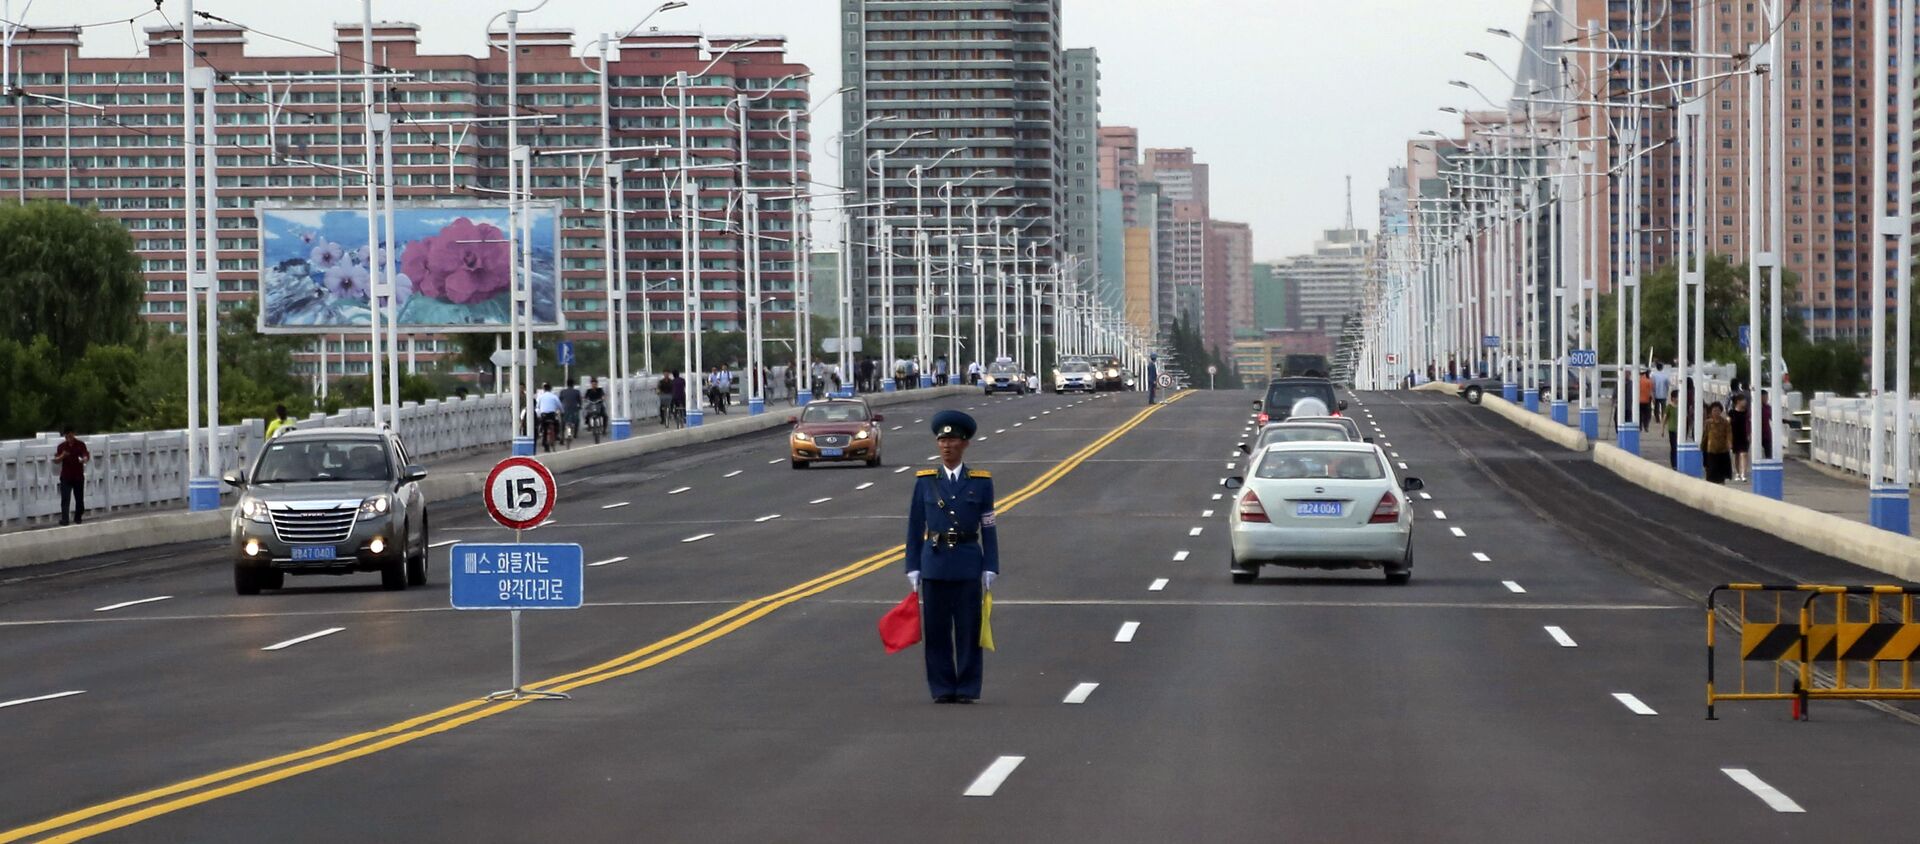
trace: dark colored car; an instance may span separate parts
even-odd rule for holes
[[[880,423],[884,421],[884,416],[873,413],[865,401],[858,399],[815,400],[807,405],[798,416],[788,418],[794,427],[790,434],[790,461],[794,469],[805,469],[813,462],[863,461],[871,468],[882,464]]]
[[[1292,413],[1295,404],[1303,400],[1311,399],[1317,401],[1324,407],[1325,415],[1336,415],[1347,408],[1346,402],[1337,400],[1332,382],[1326,378],[1284,377],[1268,383],[1264,399],[1254,402],[1258,410],[1257,421],[1261,426],[1286,420]]]
[[[285,432],[268,441],[249,468],[227,472],[224,481],[242,492],[233,512],[230,532],[236,591],[244,596],[282,587],[287,574],[344,574],[378,570],[385,588],[400,589],[427,584],[429,533],[427,502],[418,482],[427,475],[424,467],[414,465],[398,438],[384,431],[371,429],[325,428]]]
[[[1018,395],[1027,394],[1027,379],[1018,366],[1009,359],[1002,358],[990,365],[982,379],[983,394],[990,395],[999,392],[1012,392]]]
[[[1097,376],[1097,389],[1101,391],[1119,391],[1130,389],[1130,374],[1119,357],[1112,355],[1093,355],[1088,359]]]

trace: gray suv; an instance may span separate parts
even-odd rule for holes
[[[342,574],[378,570],[387,590],[427,584],[429,530],[426,500],[418,482],[426,476],[425,468],[414,464],[397,437],[376,429],[333,428],[286,432],[268,441],[248,469],[231,471],[222,479],[242,493],[233,512],[230,531],[236,591],[245,596],[283,587],[285,574]]]

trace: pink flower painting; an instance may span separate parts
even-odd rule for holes
[[[491,224],[477,224],[463,216],[442,229],[437,235],[409,242],[401,254],[401,271],[411,282],[412,292],[456,304],[469,304],[489,299],[509,288],[510,256],[504,232]]]

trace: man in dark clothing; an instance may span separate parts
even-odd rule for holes
[[[558,395],[561,402],[562,409],[561,414],[565,431],[571,436],[578,431],[581,420],[582,395],[573,379],[569,378]]]
[[[63,440],[56,449],[54,460],[58,465],[60,474],[59,491],[61,502],[61,525],[68,525],[70,514],[72,523],[78,524],[83,521],[85,465],[90,459],[90,453],[85,443],[77,438],[70,427],[63,430]]]

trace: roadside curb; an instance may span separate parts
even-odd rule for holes
[[[1920,581],[1920,539],[1902,536],[1841,517],[1711,483],[1660,466],[1605,442],[1593,446],[1594,462],[1628,481],[1695,509],[1774,536],[1813,551],[1843,560],[1908,581]]]
[[[1497,414],[1539,436],[1572,451],[1585,452],[1591,449],[1592,445],[1580,430],[1553,422],[1550,418],[1536,413],[1529,413],[1523,408],[1494,395],[1482,395],[1481,406],[1491,409]]]
[[[106,520],[99,523],[40,529],[0,535],[0,570],[4,570],[156,546],[220,539],[227,536],[232,507],[202,512],[164,512]],[[557,475],[634,458],[651,453],[718,441],[783,427],[789,414],[770,411],[757,416],[724,417],[698,427],[656,432],[621,441],[582,446],[538,457]],[[420,483],[429,502],[450,500],[478,494],[485,482],[486,471],[431,474]],[[977,394],[979,388],[957,385],[862,396],[875,407]]]

